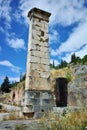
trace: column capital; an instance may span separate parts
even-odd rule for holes
[[[33,17],[37,18],[41,20],[43,20],[49,22],[49,18],[51,15],[51,13],[47,12],[37,8],[34,8],[30,10],[28,14],[28,16],[30,19],[31,21],[32,17]]]

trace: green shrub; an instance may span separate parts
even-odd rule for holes
[[[72,81],[72,77],[71,73],[67,72],[66,74],[66,78],[68,82]]]

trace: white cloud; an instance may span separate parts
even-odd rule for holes
[[[0,20],[2,18],[4,18],[2,19],[6,21],[3,21],[6,27],[6,28],[10,28],[11,16],[10,12],[11,14],[11,5],[10,7],[11,0],[0,0]]]
[[[54,59],[50,59],[50,62],[52,65],[54,60],[54,65],[56,66],[60,63],[58,61]]]
[[[22,38],[18,38],[15,33],[13,37],[11,32],[9,35],[9,31],[11,28],[11,22],[13,19],[14,13],[12,13],[12,9],[11,4],[12,0],[0,0],[0,19],[4,20],[3,21],[4,27],[0,27],[0,31],[5,34],[6,38],[6,42],[7,42],[9,46],[15,49],[25,49],[25,42]]]
[[[76,56],[78,56],[82,58],[85,56],[83,55],[87,55],[87,45],[85,45],[81,50],[77,51],[76,50],[76,54],[75,52]]]
[[[77,51],[79,49],[85,44],[87,44],[87,22],[85,23],[78,24],[80,25],[76,28],[74,30],[70,35],[68,39],[66,39],[68,40],[63,43],[61,45],[58,50],[56,50],[58,53],[67,52]]]
[[[58,55],[57,50],[51,49],[51,56],[57,56]]]
[[[87,22],[82,22],[84,23],[80,23],[78,26],[78,27],[75,28],[72,32],[69,37],[65,42],[61,43],[61,46],[55,50],[52,49],[51,51],[51,55],[54,56],[56,56],[60,54],[60,55],[65,52],[69,52],[69,53],[73,52],[77,52],[82,46],[87,45]],[[85,53],[84,54],[85,56]]]
[[[87,10],[84,6],[84,4],[85,0],[78,0],[80,1],[76,0],[50,0],[52,1],[48,0],[42,0],[44,1],[38,0],[39,1],[34,0],[30,1],[31,0],[24,1],[26,0],[20,0],[20,4],[19,9],[18,11],[20,12],[22,17],[25,19],[26,23],[27,23],[28,20],[26,18],[27,15],[29,10],[34,7],[36,7],[48,11],[52,13],[51,19],[50,23],[51,21],[51,24],[55,24],[58,23],[64,26],[70,25],[76,22],[80,22],[86,19],[87,19],[86,17],[87,15]]]
[[[25,51],[25,41],[23,39],[14,37],[12,38],[13,37],[5,39],[7,40],[8,44],[11,48],[13,48],[17,50],[18,49],[24,49]]]
[[[0,61],[0,65],[8,67],[14,72],[19,73],[21,68],[18,67],[13,65],[10,61],[6,60],[2,61]]]
[[[62,56],[62,60],[67,62],[68,64],[71,60],[71,55],[75,52],[67,54],[63,57]]]
[[[26,49],[25,44],[25,43],[24,39],[20,38],[17,37],[15,33],[16,32],[9,33],[9,31],[8,30],[4,30],[1,26],[0,29],[0,31],[5,34],[6,38],[6,41],[7,45],[16,50],[19,49],[24,49],[25,50]]]
[[[51,31],[49,35],[49,43],[51,44],[56,43],[56,45],[59,40],[59,33],[55,30],[51,28]]]

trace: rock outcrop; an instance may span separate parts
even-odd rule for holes
[[[73,67],[74,73],[74,80],[69,84],[68,89],[68,105],[73,106],[87,107],[87,65],[81,65],[79,66],[75,66]]]

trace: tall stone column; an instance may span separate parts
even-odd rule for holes
[[[53,103],[53,98],[52,94],[50,90],[50,61],[49,48],[48,39],[49,41],[48,32],[48,26],[49,18],[51,14],[42,10],[35,8],[34,8],[29,11],[28,16],[30,19],[30,28],[29,32],[28,49],[27,61],[26,74],[25,88],[24,103],[24,110],[23,108],[24,113],[33,113],[42,111],[46,111],[50,109],[52,109]]]

